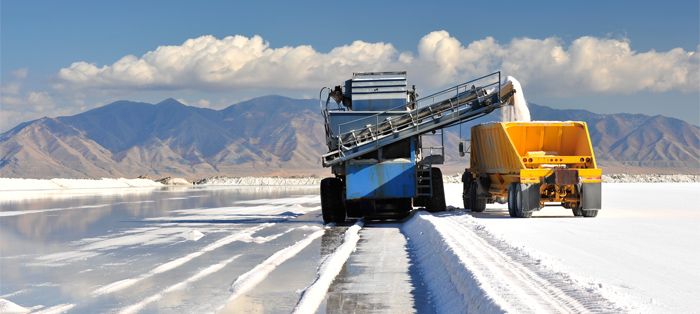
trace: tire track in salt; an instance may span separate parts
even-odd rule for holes
[[[318,276],[312,284],[304,290],[294,310],[294,313],[315,313],[324,299],[332,282],[340,272],[342,268],[356,247],[360,237],[359,232],[362,228],[364,224],[362,220],[358,221],[345,232],[344,241],[335,251],[326,257],[319,267]]]
[[[468,220],[466,216],[443,215],[441,217],[420,213],[407,225],[406,230],[412,237],[412,241],[417,242],[423,256],[438,255],[418,262],[427,263],[439,261],[447,271],[446,278],[439,279],[442,283],[453,287],[464,303],[452,305],[468,311],[488,308],[497,312],[545,313],[617,312],[621,311],[613,303],[575,283],[562,274],[538,268],[537,264],[527,256],[518,253],[517,249],[495,239],[478,225]],[[422,245],[427,241],[417,236],[425,233],[431,245]],[[423,265],[424,269],[431,267],[435,269],[435,265]],[[440,292],[436,290],[435,296],[440,299]],[[438,306],[442,303],[436,302]]]
[[[218,308],[216,312],[219,312],[236,299],[254,288],[261,282],[267,278],[269,274],[273,271],[280,265],[295,256],[314,241],[322,236],[326,230],[318,230],[293,244],[283,249],[278,251],[249,271],[239,276],[231,286],[231,294],[226,303]]]
[[[93,296],[99,296],[114,293],[129,287],[145,279],[149,278],[158,274],[166,272],[181,266],[197,257],[234,242],[253,238],[252,234],[267,227],[274,225],[274,223],[265,223],[232,234],[216,241],[206,246],[200,250],[167,262],[156,267],[144,274],[134,277],[117,281],[99,288],[92,293]]]
[[[581,313],[586,311],[585,307],[576,300],[568,296],[558,289],[553,287],[544,279],[531,272],[517,261],[502,252],[485,241],[475,233],[452,219],[444,221],[449,231],[443,234],[472,257],[471,271],[478,272],[480,277],[488,279],[481,283],[485,285],[492,285],[492,289],[499,292],[503,298],[512,308],[516,312],[547,313]],[[460,235],[469,239],[469,241],[458,241]]]
[[[174,291],[185,289],[188,285],[197,281],[207,276],[217,272],[224,268],[234,260],[242,255],[236,255],[232,257],[215,264],[209,266],[205,268],[183,281],[168,287],[161,292],[155,294],[147,298],[142,301],[122,309],[119,313],[122,314],[127,314],[136,313],[140,311],[149,304],[160,300],[165,295]]]
[[[76,306],[74,305],[76,304],[61,304],[54,306],[36,311],[31,313],[38,314],[59,314],[67,312]]]

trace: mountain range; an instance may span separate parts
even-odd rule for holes
[[[173,99],[167,99],[157,104],[119,101],[72,116],[39,119],[23,123],[0,135],[0,177],[48,178],[57,177],[86,178],[152,176],[180,176],[192,179],[216,175],[238,176],[253,175],[306,175],[331,173],[320,166],[320,155],[326,152],[323,123],[318,101],[309,99],[295,99],[279,96],[264,96],[216,110],[187,106]],[[562,110],[529,103],[533,120],[581,120],[587,122],[599,163],[605,167],[631,172],[700,173],[700,128],[681,120],[662,116],[650,116],[639,114],[598,114],[583,110]],[[453,169],[463,168],[469,162],[457,156],[457,146],[460,136],[460,128],[454,127],[445,132],[447,167]],[[469,126],[498,118],[495,113],[462,125],[462,137],[467,135]]]

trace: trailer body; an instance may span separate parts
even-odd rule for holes
[[[601,179],[602,171],[597,165],[586,123],[575,121],[558,122],[554,121],[541,122],[498,122],[481,124],[471,128],[471,143],[470,166],[463,175],[464,189],[463,196],[465,207],[477,211],[483,211],[486,203],[508,203],[511,216],[518,217],[529,217],[533,211],[540,210],[547,203],[554,202],[571,209],[576,216],[595,216],[601,207]]]

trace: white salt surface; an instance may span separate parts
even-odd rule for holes
[[[241,255],[236,255],[218,263],[209,266],[205,268],[183,281],[168,287],[163,292],[157,293],[147,298],[140,302],[125,308],[120,311],[119,314],[137,313],[144,307],[151,303],[158,301],[166,294],[174,292],[174,291],[183,290],[190,284],[219,271],[228,265],[235,259]]]
[[[91,194],[108,195],[132,193],[150,193],[153,188],[163,187],[163,184],[147,179],[104,178],[99,180],[85,179],[31,179],[9,178],[0,178],[0,201],[13,201],[49,197],[53,198],[70,197],[77,195]]]
[[[31,309],[23,307],[17,304],[5,299],[0,299],[0,313],[9,313],[7,314],[13,313],[11,314],[20,313],[28,313],[32,310]]]
[[[190,241],[197,241],[206,235],[200,231],[196,230],[191,230],[184,232],[182,235],[182,237]]]
[[[203,185],[212,186],[223,185],[246,186],[287,186],[310,185],[319,185],[321,178],[313,177],[234,177],[213,177],[211,178],[206,178],[195,183],[198,185]]]
[[[560,207],[547,207],[533,214],[533,219],[514,219],[508,218],[506,205],[488,205],[486,212],[464,219],[463,224],[473,224],[494,236],[538,259],[541,265],[566,274],[580,283],[587,286],[630,311],[651,313],[694,312],[700,307],[700,300],[697,296],[697,284],[700,280],[700,250],[695,249],[700,241],[700,183],[619,183],[603,185],[603,208],[596,218],[573,217],[571,210]],[[461,184],[446,184],[447,205],[462,208]]]
[[[0,178],[0,191],[24,191],[47,190],[80,189],[124,188],[143,187],[159,187],[163,184],[147,179],[103,178],[98,180],[88,179],[62,179],[58,178],[50,179],[31,179],[9,178]]]
[[[65,313],[72,309],[76,305],[74,304],[60,304],[58,305],[47,308],[43,309],[31,313],[35,314],[58,314]]]
[[[243,295],[252,289],[266,278],[274,270],[280,265],[291,258],[295,256],[315,240],[323,235],[325,231],[323,230],[318,230],[303,239],[283,249],[278,251],[249,271],[238,277],[231,287],[231,295],[228,300],[228,304],[232,302],[237,298]]]
[[[100,287],[93,292],[94,296],[109,294],[125,289],[143,280],[151,277],[177,268],[204,254],[236,241],[240,241],[250,238],[252,234],[267,227],[274,225],[273,223],[266,223],[235,232],[230,235],[216,241],[199,250],[157,266],[148,272],[134,277],[125,279]]]
[[[332,282],[339,273],[350,256],[354,252],[360,237],[359,232],[364,224],[361,220],[346,230],[343,243],[331,254],[326,257],[319,267],[318,276],[316,280],[307,288],[304,291],[301,298],[297,304],[294,313],[312,313],[316,312],[323,301]]]

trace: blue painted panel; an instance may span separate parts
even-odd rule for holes
[[[380,163],[370,163],[359,161],[351,161],[346,164],[346,199],[362,199],[411,198],[415,196],[416,184],[415,163],[407,161],[387,161]]]

